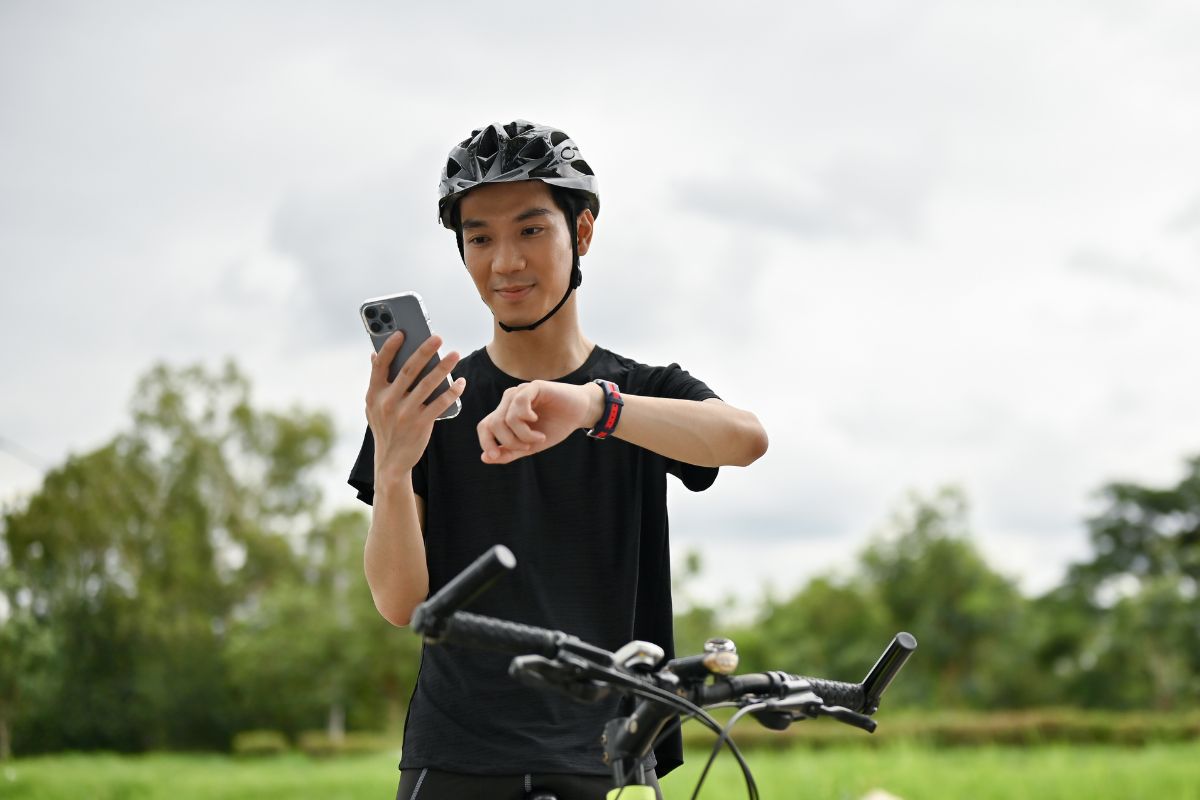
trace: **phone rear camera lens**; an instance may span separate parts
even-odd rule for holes
[[[383,329],[379,322],[371,322],[369,326],[370,330],[374,333],[380,333]]]
[[[364,315],[367,319],[372,320],[377,316],[377,309],[374,307],[369,307],[364,311]]]
[[[391,314],[387,311],[383,311],[380,316],[381,321],[386,324],[391,324],[393,319]]]

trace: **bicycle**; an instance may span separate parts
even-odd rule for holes
[[[769,729],[784,730],[795,721],[824,716],[874,733],[880,698],[917,647],[916,638],[905,632],[898,633],[860,684],[794,675],[779,671],[736,675],[737,649],[728,639],[709,639],[704,653],[668,660],[659,645],[633,640],[612,653],[562,632],[475,614],[459,610],[517,564],[509,548],[496,544],[414,611],[411,627],[430,644],[449,643],[516,654],[507,673],[528,686],[561,692],[581,702],[596,702],[614,691],[638,699],[632,714],[610,720],[603,730],[604,761],[613,773],[613,785],[607,800],[655,800],[655,790],[646,784],[644,762],[660,738],[693,717],[719,736],[691,797],[695,800],[721,747],[728,746],[742,770],[750,800],[758,799],[758,790],[748,765],[729,735],[733,726],[748,714]],[[738,707],[724,727],[704,709],[716,707]],[[527,800],[557,800],[552,794],[529,792]]]

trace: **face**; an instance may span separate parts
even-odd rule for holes
[[[497,319],[511,325],[526,325],[538,320],[557,304],[567,290],[572,266],[571,239],[565,215],[555,203],[547,185],[539,180],[508,183],[486,184],[471,191],[462,198],[459,205],[466,265],[480,295]],[[592,231],[592,214],[586,209],[577,220],[578,247],[581,257],[588,250]]]

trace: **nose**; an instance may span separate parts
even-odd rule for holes
[[[502,236],[493,249],[492,272],[500,274],[509,274],[523,270],[526,266],[525,258],[519,246]]]

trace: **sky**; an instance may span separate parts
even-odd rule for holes
[[[100,445],[126,425],[135,380],[154,363],[217,365],[230,356],[251,376],[259,405],[328,409],[337,425],[338,443],[321,479],[330,509],[355,503],[344,479],[361,439],[370,346],[355,312],[362,298],[416,289],[449,348],[467,353],[487,343],[492,325],[460,263],[452,235],[436,223],[436,180],[449,148],[479,126],[523,117],[569,131],[600,179],[602,207],[579,298],[585,332],[597,343],[647,363],[678,363],[764,423],[772,445],[750,469],[727,468],[707,493],[671,488],[673,551],[698,550],[708,567],[693,591],[748,600],[793,589],[815,573],[844,572],[908,494],[957,484],[970,498],[972,537],[993,566],[1036,593],[1089,553],[1085,521],[1106,481],[1174,484],[1187,457],[1200,452],[1200,367],[1188,342],[1200,342],[1200,6],[1183,2],[960,3],[942,2],[537,5],[273,2],[183,4],[4,1],[0,15],[0,502],[18,503],[38,487],[43,469]]]

